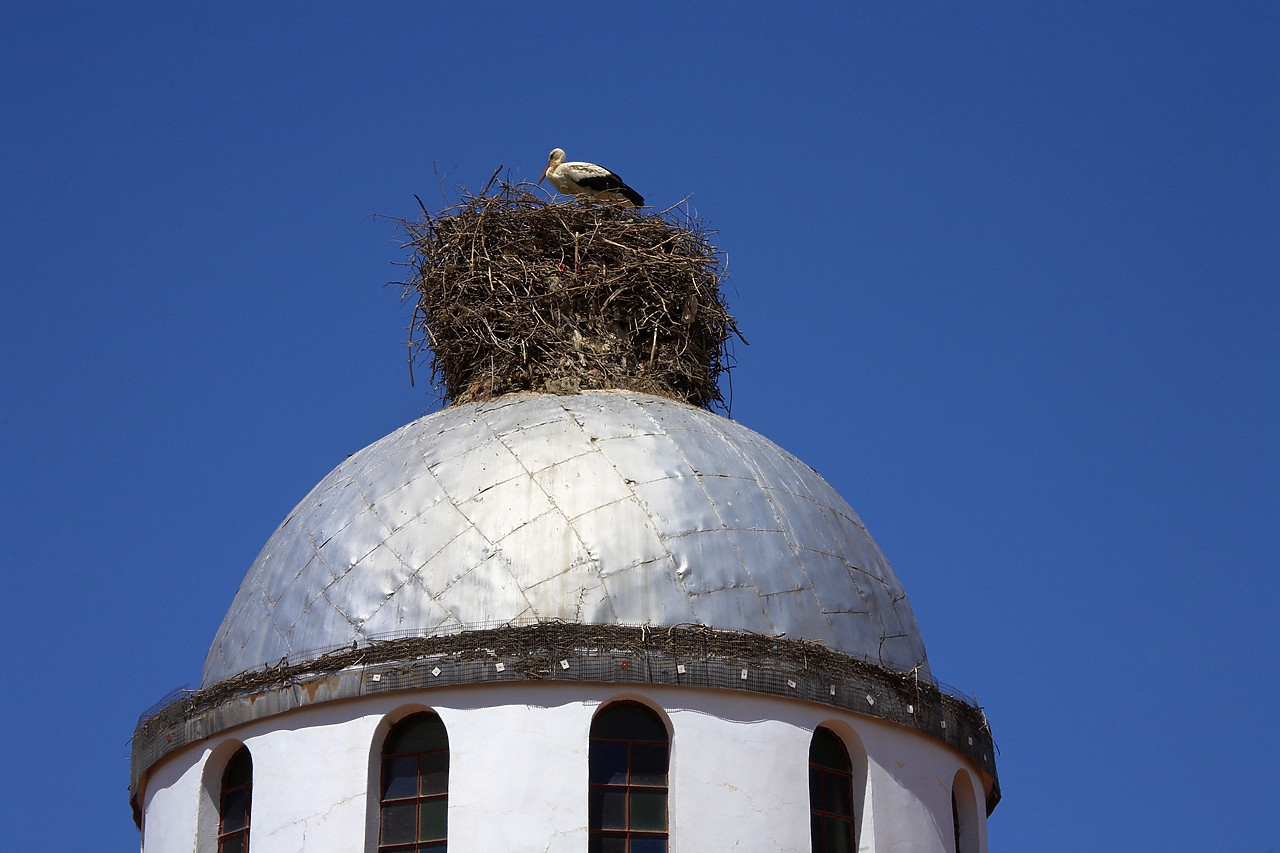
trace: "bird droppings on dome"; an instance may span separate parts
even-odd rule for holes
[[[597,389],[626,389],[665,396],[700,407],[728,409],[717,382],[730,367],[729,336],[740,336],[721,291],[726,275],[722,253],[708,240],[712,233],[703,223],[675,209],[654,214],[584,197],[557,204],[531,191],[531,185],[498,182],[494,194],[463,195],[457,205],[414,221],[398,220],[411,251],[403,294],[416,305],[410,327],[410,364],[428,359],[433,384],[446,403],[480,401],[517,391],[568,393]]]

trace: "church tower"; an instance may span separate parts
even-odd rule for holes
[[[134,740],[130,793],[145,853],[287,853],[547,851],[551,853],[704,853],[708,851],[986,851],[986,818],[1000,798],[991,734],[980,708],[937,688],[909,602],[892,568],[850,506],[813,470],[760,434],[710,411],[733,325],[720,296],[715,253],[695,224],[597,203],[548,204],[517,186],[406,225],[416,254],[410,270],[417,340],[430,342],[433,374],[450,404],[391,433],[339,464],[287,515],[250,568],[211,644],[200,687],[141,719]]]

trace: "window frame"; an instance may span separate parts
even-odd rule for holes
[[[818,726],[811,737],[808,762],[809,770],[811,845],[812,853],[835,853],[840,850],[838,839],[834,840],[830,838],[832,822],[839,827],[847,827],[848,843],[846,850],[855,851],[858,843],[857,804],[854,797],[854,777],[852,761],[847,745],[835,731],[825,726]],[[839,767],[815,761],[815,748],[828,739],[839,751]],[[847,804],[847,813],[827,808],[834,801],[840,805]],[[832,788],[838,786],[834,796],[827,796]]]
[[[428,709],[410,714],[392,725],[383,741],[379,754],[379,794],[376,845],[377,853],[417,853],[421,851],[446,851],[448,835],[448,781],[450,752],[447,731],[438,715]],[[388,797],[389,788],[388,768],[393,761],[403,762],[412,758],[416,763],[413,795]],[[384,840],[389,806],[402,808],[412,805],[414,820],[411,840]],[[397,739],[405,736],[411,726],[425,724],[430,728],[426,736],[430,744],[428,748],[419,750],[390,752]],[[419,838],[423,831],[424,806],[442,806],[442,834],[428,838]],[[440,790],[424,790],[425,779],[443,772],[443,783],[437,786]],[[438,760],[443,756],[442,769]],[[405,775],[396,778],[411,778]]]
[[[669,850],[670,816],[669,802],[670,780],[670,734],[662,717],[646,704],[632,700],[621,700],[608,704],[595,715],[589,733],[588,824],[588,853],[646,853]],[[660,737],[633,729],[632,736],[620,736],[628,733],[606,731],[617,724],[609,717],[638,711],[652,723],[652,732],[662,731]],[[636,801],[656,804],[655,795],[661,795],[662,829],[633,825]],[[601,767],[607,772],[605,749],[620,746],[625,750],[624,779],[620,784],[614,777],[601,782]],[[606,826],[606,798],[624,803],[622,826]],[[655,756],[654,747],[661,747],[661,763],[645,769],[647,751],[649,763]],[[661,766],[661,784],[656,783],[651,779],[657,766]]]
[[[962,767],[953,777],[951,789],[952,820],[954,850],[958,853],[979,853],[981,846],[979,831],[979,814],[975,786],[969,774]]]
[[[249,839],[251,822],[253,775],[252,757],[247,747],[242,744],[232,755],[222,770],[218,797],[216,845],[217,853],[249,853]],[[227,829],[229,797],[242,791],[244,795],[242,825],[231,829]],[[244,780],[228,786],[233,771],[239,770],[238,764],[242,759],[248,763],[248,773]],[[238,841],[238,848],[233,845]],[[242,817],[237,813],[236,818]]]

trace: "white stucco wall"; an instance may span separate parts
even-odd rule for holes
[[[253,781],[250,835],[250,851],[306,851],[310,853],[347,853],[363,849],[370,742],[381,715],[364,714],[350,719],[350,710],[337,703],[312,709],[303,727],[266,731],[243,739],[253,758]]]
[[[458,851],[546,851],[550,853],[579,853],[586,850],[589,727],[596,703],[586,703],[553,686],[527,685],[521,688],[482,688],[435,699],[432,708],[441,716],[450,737],[449,848]]]
[[[588,742],[591,718],[602,702],[631,697],[660,710],[672,730],[669,799],[671,853],[706,853],[709,849],[806,853],[810,850],[808,801],[808,748],[814,727],[824,724],[853,741],[866,749],[866,790],[861,809],[861,852],[951,853],[951,782],[961,767],[981,778],[966,758],[934,740],[898,726],[810,704],[741,693],[678,687],[519,683],[388,694],[317,705],[242,726],[166,757],[147,778],[143,795],[145,853],[196,850],[200,777],[211,750],[227,739],[242,741],[252,754],[254,779],[250,846],[253,853],[349,853],[376,847],[376,812],[377,758],[389,716],[429,706],[444,722],[450,742],[449,848],[456,853],[586,853]],[[980,850],[986,850],[985,809],[978,808]]]
[[[141,799],[143,807],[142,845],[143,851],[194,851],[197,828],[199,797],[202,770],[209,750],[209,744],[199,744],[171,755],[152,771]]]

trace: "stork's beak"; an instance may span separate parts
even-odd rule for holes
[[[539,179],[537,183],[539,185],[541,184],[550,166],[550,161],[544,169],[542,174]]]

